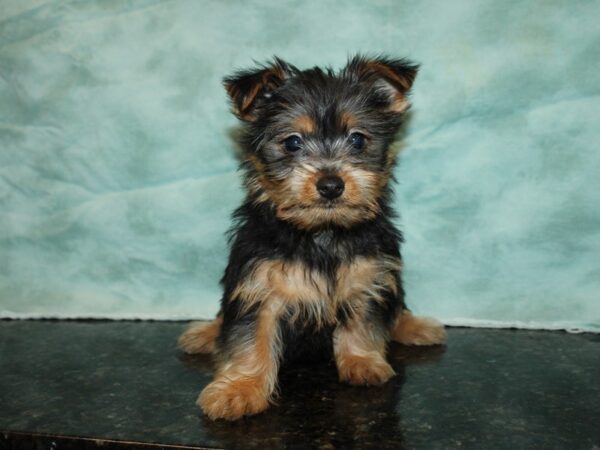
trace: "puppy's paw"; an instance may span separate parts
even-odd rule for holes
[[[191,354],[196,354],[201,353],[208,354],[214,352],[216,340],[220,332],[221,320],[220,316],[212,321],[208,322],[193,322],[183,334],[178,338],[178,347],[186,353]]]
[[[266,410],[269,405],[269,399],[264,389],[264,383],[261,383],[259,379],[254,378],[226,379],[216,379],[203,390],[198,399],[197,403],[211,420],[222,419],[233,421],[238,419],[245,415],[253,415]]]
[[[382,356],[368,356],[346,355],[338,361],[338,370],[340,381],[346,382],[353,385],[381,385],[396,374],[393,369]]]
[[[417,345],[421,346],[440,345],[446,342],[447,336],[443,324],[432,318],[414,316],[408,311],[403,311],[397,319],[392,330],[392,339],[395,341],[405,345]]]

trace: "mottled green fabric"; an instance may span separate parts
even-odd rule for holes
[[[4,0],[0,3],[0,316],[207,317],[216,312],[220,293],[218,282],[227,258],[226,231],[230,213],[242,197],[233,142],[237,120],[229,114],[221,76],[276,54],[300,67],[328,64],[339,68],[355,51],[407,56],[423,64],[413,92],[414,107],[399,164],[396,202],[405,236],[405,278],[409,304],[417,312],[437,316],[451,323],[512,323],[548,327],[600,328],[600,26],[600,2],[572,1],[322,1],[52,1]]]

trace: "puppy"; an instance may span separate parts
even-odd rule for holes
[[[391,340],[408,345],[442,345],[446,336],[443,326],[433,319],[414,317],[406,307],[401,280],[400,232],[394,227],[390,185],[395,159],[394,151],[390,148],[409,108],[408,95],[419,68],[407,60],[356,56],[340,72],[316,67],[303,71],[277,58],[263,66],[238,72],[223,80],[235,115],[245,123],[245,133],[241,141],[247,195],[242,205],[235,211],[229,262],[222,280],[224,291],[219,314],[211,323],[195,323],[179,338],[179,346],[187,353],[214,353],[217,363],[216,377],[201,393],[197,403],[210,418],[232,420],[266,410],[276,394],[278,371],[284,361],[318,355],[335,359],[340,381],[356,385],[380,385],[395,375],[386,358],[386,346]]]

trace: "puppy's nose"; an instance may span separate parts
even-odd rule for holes
[[[319,179],[317,183],[316,182],[316,187],[321,196],[327,199],[332,200],[340,196],[343,192],[345,187],[344,182],[340,177],[332,175],[328,175]]]

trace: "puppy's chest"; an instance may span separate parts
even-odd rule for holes
[[[384,301],[385,292],[397,292],[397,274],[400,269],[400,259],[380,256],[357,256],[327,269],[319,269],[317,265],[309,265],[302,260],[269,259],[256,262],[254,268],[235,290],[234,296],[250,304],[260,303],[261,307],[270,309],[293,320],[300,319],[322,324],[335,322],[340,308],[357,310],[371,301]]]

